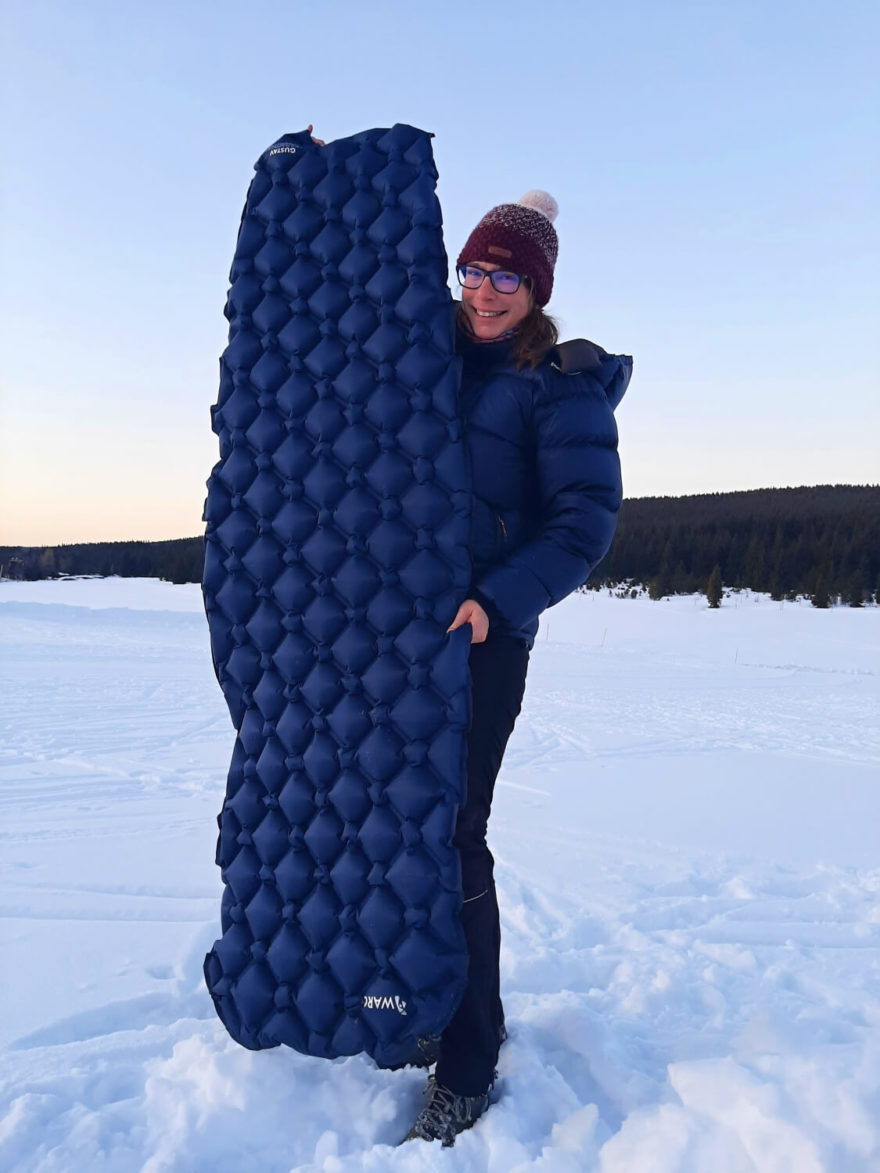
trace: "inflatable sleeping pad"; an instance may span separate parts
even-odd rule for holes
[[[469,491],[456,409],[459,372],[430,134],[404,124],[316,146],[306,132],[285,136],[260,156],[243,211],[226,310],[230,327],[213,421],[221,452],[207,485],[204,593],[214,664],[236,732],[216,852],[223,879],[222,934],[205,960],[205,977],[219,1016],[234,1039],[252,1049],[283,1044],[325,1058],[367,1051],[382,1065],[396,1065],[413,1051],[418,1036],[439,1032],[452,1015],[464,987],[468,956],[460,924],[460,873],[452,838],[465,783],[465,741],[470,705],[469,627],[445,633],[469,585]]]

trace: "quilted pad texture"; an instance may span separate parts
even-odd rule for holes
[[[469,486],[455,403],[460,380],[430,134],[398,124],[317,147],[306,132],[284,136],[261,156],[244,206],[226,310],[230,328],[213,422],[221,454],[208,482],[203,590],[215,667],[237,733],[222,811],[217,856],[224,884],[221,936],[204,962],[207,985],[223,1022],[236,1040],[253,1049],[283,1044],[326,1058],[366,1051],[384,1066],[402,1061],[420,1036],[442,1030],[462,994],[468,961],[460,922],[460,872],[452,837],[465,782],[465,738],[469,717],[469,627],[445,634],[469,583]]]

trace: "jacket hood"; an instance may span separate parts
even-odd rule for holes
[[[631,356],[609,354],[600,346],[585,339],[574,339],[557,345],[551,358],[551,365],[563,374],[588,374],[598,382],[604,391],[612,410],[616,409],[625,394],[632,374],[633,360]]]

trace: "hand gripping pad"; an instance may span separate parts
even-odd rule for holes
[[[230,327],[213,421],[221,452],[207,485],[204,592],[215,669],[237,731],[222,811],[217,856],[223,879],[222,934],[205,960],[205,978],[219,1015],[234,1039],[253,1049],[285,1044],[327,1058],[367,1051],[382,1065],[394,1065],[411,1052],[419,1035],[438,1033],[451,1016],[464,988],[468,956],[460,923],[460,870],[452,839],[465,784],[465,739],[469,716],[469,626],[444,634],[469,586],[469,488],[457,416],[459,373],[430,135],[398,124],[317,147],[306,132],[284,136],[260,157],[243,212],[226,311]]]

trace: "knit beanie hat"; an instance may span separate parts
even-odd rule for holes
[[[491,209],[479,222],[468,238],[457,260],[457,266],[481,261],[496,263],[503,268],[530,277],[534,283],[535,300],[540,307],[546,305],[552,292],[554,269],[558,253],[558,237],[552,223],[558,212],[557,202],[549,193],[539,190],[531,190],[516,203],[501,204]]]

